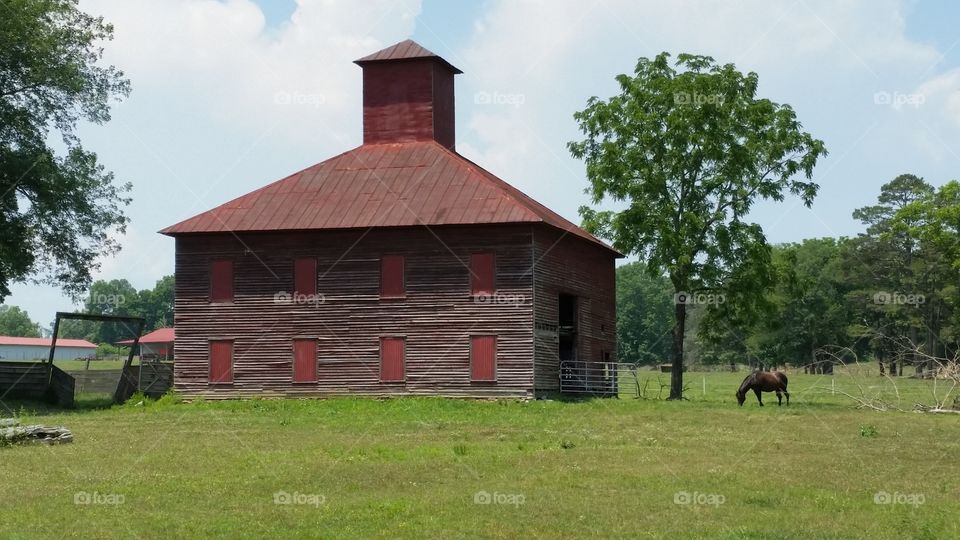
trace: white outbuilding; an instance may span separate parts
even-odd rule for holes
[[[48,359],[51,342],[51,338],[39,338],[4,336],[0,336],[0,360],[13,361],[31,361]],[[54,360],[69,360],[95,357],[97,346],[89,341],[80,339],[61,339],[57,340]]]

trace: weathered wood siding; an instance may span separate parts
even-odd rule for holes
[[[609,353],[610,362],[615,361],[616,334],[615,259],[614,254],[575,236],[547,227],[536,227],[534,232],[535,276],[534,304],[535,320],[535,391],[539,393],[559,392],[559,343],[557,331],[560,293],[577,296],[578,325],[577,356],[579,360],[602,362],[604,353]]]
[[[530,226],[448,227],[299,232],[181,236],[176,239],[176,298],[175,389],[184,395],[223,398],[247,396],[290,396],[426,394],[461,396],[532,396],[533,389],[533,276],[530,270],[533,257],[533,234]],[[470,296],[469,262],[471,253],[493,251],[496,256],[498,298],[482,302]],[[497,382],[470,382],[470,338],[472,334],[497,334]],[[406,381],[398,383],[379,382],[379,349],[380,337],[406,336]],[[277,302],[277,292],[293,292],[293,265],[296,257],[317,257],[317,302]],[[212,339],[234,339],[233,384],[208,385],[208,342]],[[318,380],[314,383],[293,383],[293,338],[318,338]],[[387,254],[405,255],[406,298],[380,299],[380,256]],[[215,304],[209,301],[209,261],[220,258],[234,259],[234,302]]]

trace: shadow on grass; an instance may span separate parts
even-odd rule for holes
[[[64,407],[40,400],[18,399],[6,399],[0,402],[0,417],[29,416],[35,416],[39,417],[56,415],[68,412],[81,412],[108,409],[114,404],[111,396],[102,394],[81,394],[76,396],[73,407]]]

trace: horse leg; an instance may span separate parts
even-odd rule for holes
[[[782,406],[782,394],[778,389],[776,392],[776,395],[778,399],[778,406]]]
[[[763,405],[761,397],[762,392],[758,389],[755,388],[754,391],[755,394],[759,404],[762,408]]]
[[[786,395],[787,405],[789,405],[790,401],[790,396],[789,392],[788,392],[785,387],[784,391],[785,397]]]

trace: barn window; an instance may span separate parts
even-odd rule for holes
[[[209,368],[208,381],[212,384],[228,384],[233,382],[233,340],[215,340],[209,342]]]
[[[471,281],[471,294],[477,296],[485,296],[495,294],[495,259],[493,253],[478,253],[471,255],[470,265]]]
[[[383,337],[381,340],[381,355],[380,378],[381,382],[401,382],[405,380],[405,338],[399,337]]]
[[[496,381],[496,375],[497,338],[493,335],[476,335],[471,337],[470,355],[471,373],[471,381]]]
[[[384,255],[381,260],[381,285],[380,296],[384,298],[401,298],[405,296],[405,264],[404,257],[400,255]]]
[[[210,298],[211,302],[231,302],[234,298],[233,260],[214,260],[210,262]]]
[[[317,382],[317,339],[294,339],[293,344],[294,356],[293,377],[293,381],[297,383]]]
[[[299,294],[304,295],[315,295],[317,291],[317,262],[315,258],[297,258],[294,262],[294,291]]]

